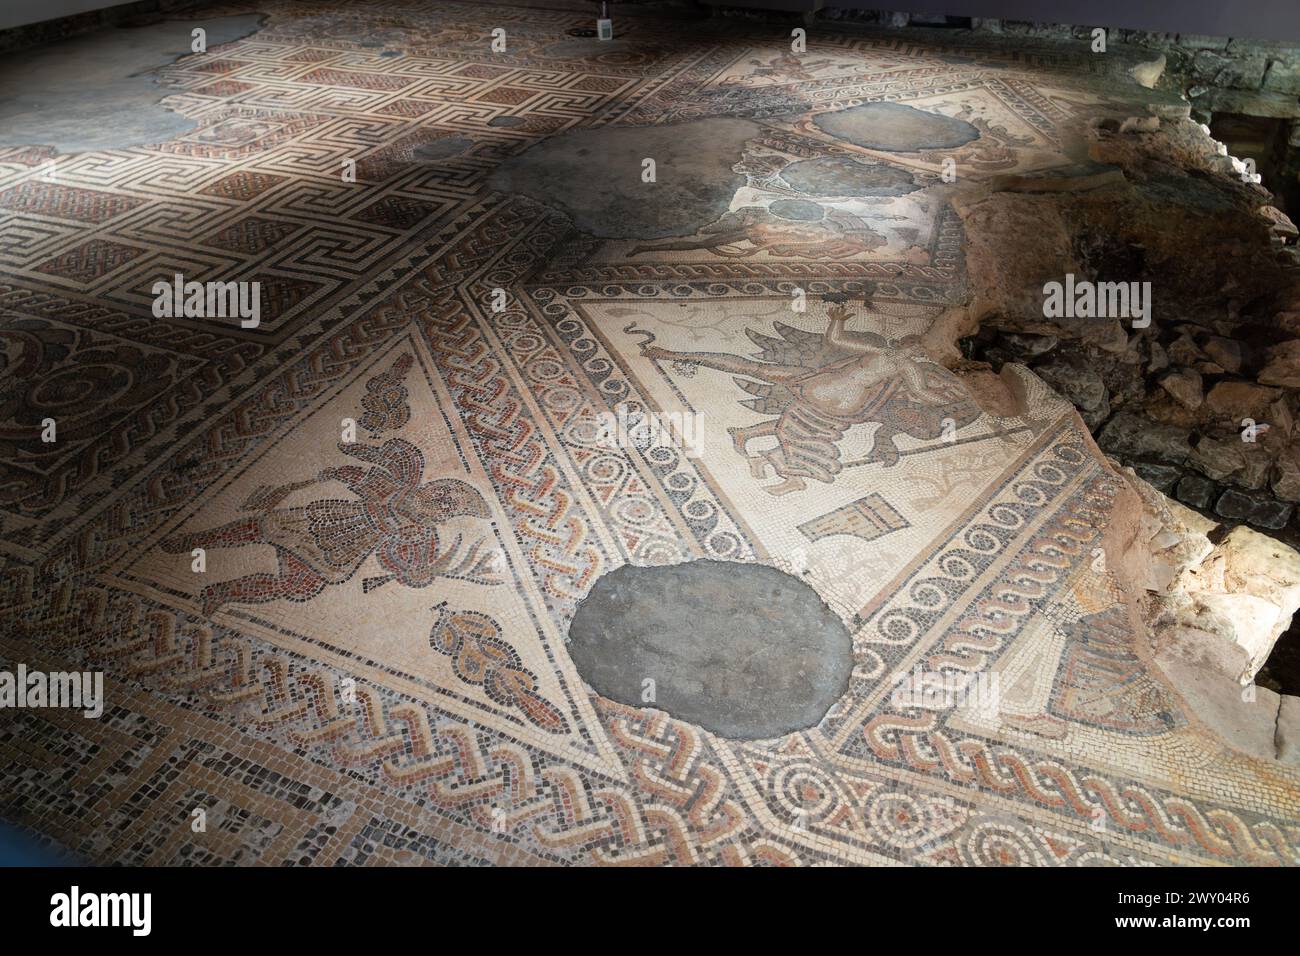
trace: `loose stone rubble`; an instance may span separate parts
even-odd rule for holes
[[[1270,205],[1263,187],[1233,177],[1231,164],[1201,127],[1168,103],[1156,103],[1149,117],[1128,118],[1079,131],[1077,174],[1028,176],[958,194],[955,201],[970,238],[971,305],[959,318],[969,355],[998,365],[1006,360],[1025,363],[1077,407],[1104,450],[1183,503],[1268,530],[1287,528],[1300,498],[1300,453],[1294,432],[1297,392],[1300,388],[1300,277],[1290,219]],[[1121,319],[1045,318],[1037,288],[1067,272],[1096,281],[1151,281],[1156,316],[1148,329],[1127,329]]]
[[[1300,437],[1295,426],[1300,379],[1300,279],[1293,223],[1271,203],[1272,197],[1188,115],[1189,109],[1153,93],[1149,115],[1105,118],[1075,133],[1076,170],[1019,176],[971,190],[958,190],[954,202],[968,232],[972,297],[968,307],[949,316],[966,356],[998,367],[1004,362],[1024,363],[1075,406],[1104,452],[1131,468],[1156,491],[1226,523],[1252,526],[1274,536],[1254,542],[1243,529],[1221,545],[1237,550],[1300,542]],[[1149,281],[1153,290],[1153,322],[1144,329],[1118,318],[1047,318],[1035,290],[1067,273],[1097,281]],[[1249,649],[1247,662],[1231,677],[1254,677],[1295,609],[1286,598],[1275,613],[1246,590],[1201,585],[1180,606],[1183,620],[1198,616],[1217,623],[1207,632],[1222,635],[1225,619],[1253,635],[1238,645]]]

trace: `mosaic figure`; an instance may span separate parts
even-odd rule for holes
[[[278,564],[276,573],[261,572],[207,586],[200,592],[204,613],[210,615],[227,603],[257,604],[280,599],[307,602],[328,586],[348,581],[373,553],[387,574],[364,581],[366,592],[395,579],[408,587],[425,587],[440,575],[466,577],[490,584],[491,559],[477,542],[462,554],[460,535],[443,551],[437,528],[452,517],[467,516],[484,519],[491,516],[482,494],[465,482],[451,477],[423,482],[424,457],[417,447],[397,437],[378,447],[339,443],[341,452],[371,465],[370,469],[351,464],[323,469],[314,479],[258,489],[240,508],[254,514],[205,531],[174,535],[161,542],[164,551],[181,554],[196,548],[233,548],[253,544],[268,544],[276,549]],[[355,499],[319,499],[301,507],[276,507],[297,490],[331,480],[343,483]]]
[[[683,239],[660,240],[635,246],[626,254],[629,258],[653,252],[705,250],[715,255],[728,258],[748,258],[762,253],[779,258],[799,258],[815,255],[823,259],[848,259],[868,253],[887,245],[887,238],[870,228],[865,219],[839,210],[822,208],[810,201],[799,200],[800,209],[807,209],[808,221],[786,221],[764,208],[752,206],[726,213],[715,222],[701,229],[696,236]]]
[[[828,308],[829,326],[825,333],[806,332],[774,321],[777,338],[746,330],[747,336],[762,350],[753,358],[713,352],[679,352],[644,343],[641,354],[656,360],[685,363],[732,373],[736,384],[756,398],[740,402],[744,407],[777,417],[755,425],[729,428],[736,452],[749,460],[752,477],[767,478],[769,466],[783,482],[765,489],[776,496],[805,489],[805,477],[830,484],[844,466],[837,443],[854,424],[879,423],[871,450],[861,463],[896,464],[901,456],[893,438],[902,433],[923,441],[943,437],[947,421],[953,431],[975,421],[981,412],[952,373],[926,360],[917,335],[891,342],[876,333],[847,331],[848,309],[838,303]],[[775,436],[776,447],[750,454],[749,441]]]

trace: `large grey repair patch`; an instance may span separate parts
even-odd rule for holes
[[[216,56],[191,53],[192,30],[203,28],[208,50],[256,32],[263,18],[257,14],[196,19],[167,20],[137,28],[113,28],[0,57],[0,146],[49,145],[64,153],[119,148],[164,142],[196,129],[198,122],[160,104],[164,97],[181,90],[160,85],[155,71],[186,56]]]
[[[741,157],[743,144],[759,133],[759,127],[746,119],[712,118],[662,126],[579,130],[552,137],[503,163],[487,181],[497,191],[522,194],[565,211],[582,231],[601,238],[654,239],[692,235],[727,212],[736,189],[745,184],[745,177],[731,168]],[[642,180],[646,159],[654,160],[654,183]]]
[[[818,725],[832,704],[846,692],[852,666],[851,637],[842,622],[807,583],[776,569],[754,564],[699,560],[673,566],[651,567],[624,566],[602,576],[579,606],[570,627],[568,650],[581,676],[602,696],[633,707],[650,706],[727,738],[763,740]]]
[[[870,196],[899,196],[918,190],[920,186],[908,170],[880,163],[867,163],[845,157],[821,157],[795,162],[783,169],[780,175],[789,185],[802,192],[811,195],[841,197]]]
[[[830,135],[864,148],[901,152],[959,147],[979,137],[980,131],[970,123],[940,114],[923,111],[907,105],[894,103],[870,103],[816,115],[812,120],[816,126]]]

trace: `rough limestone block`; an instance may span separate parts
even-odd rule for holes
[[[1227,112],[1262,117],[1285,118],[1300,118],[1300,96],[1270,91],[1253,92],[1240,90],[1208,90],[1197,99],[1197,106],[1215,113]]]
[[[1289,621],[1289,616],[1284,622],[1280,608],[1264,598],[1242,593],[1206,593],[1196,595],[1196,602],[1230,624],[1232,640],[1247,653],[1246,667],[1238,677],[1239,681],[1252,679],[1266,660],[1278,637]]]
[[[1244,688],[1237,682],[1217,671],[1192,664],[1181,658],[1159,655],[1157,661],[1193,714],[1228,745],[1238,750],[1263,759],[1276,759],[1275,730],[1280,696],[1266,688],[1255,687],[1253,701],[1243,700]]]
[[[1264,90],[1300,95],[1300,59],[1275,59],[1269,63],[1263,81]]]
[[[1300,697],[1282,694],[1277,718],[1274,742],[1278,761],[1286,763],[1300,764]]]

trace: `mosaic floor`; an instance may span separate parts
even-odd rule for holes
[[[896,34],[814,36],[802,57],[769,28],[625,18],[611,47],[568,35],[589,13],[484,3],[268,3],[206,12],[268,15],[257,33],[162,69],[170,107],[197,125],[167,142],[58,156],[40,143],[0,150],[0,529],[0,665],[105,670],[108,706],[97,721],[63,710],[11,710],[0,727],[0,814],[95,861],[134,864],[1294,864],[1300,861],[1300,772],[1233,752],[1196,723],[1156,668],[1101,547],[1121,488],[1069,408],[1026,371],[979,388],[930,361],[922,345],[935,317],[963,296],[961,224],[945,202],[944,160],[971,177],[1069,168],[1071,134],[1096,115],[1131,108],[1089,60],[982,44],[930,47]],[[808,581],[850,630],[853,661],[847,691],[816,726],[769,740],[726,739],[654,710],[609,702],[586,687],[564,644],[570,618],[600,576],[622,566],[671,564],[701,558],[770,565]],[[262,282],[262,324],[152,317],[151,284],[173,276]],[[661,152],[655,184],[594,167],[587,190],[535,173],[573,167],[582,138],[634,128]],[[899,696],[895,688],[918,671],[951,681],[995,679],[997,706]],[[604,425],[620,412],[657,427],[644,440],[615,442]],[[851,108],[877,106],[866,139]],[[688,164],[722,199],[683,182]],[[44,419],[57,420],[58,441],[40,441]]]

